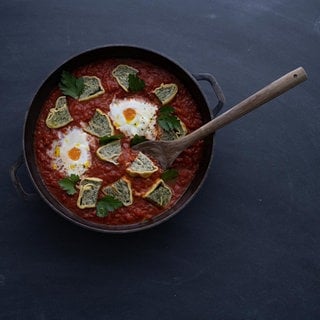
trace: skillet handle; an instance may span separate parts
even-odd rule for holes
[[[18,174],[17,174],[19,170],[25,163],[25,161],[23,155],[21,154],[16,161],[10,168],[10,176],[13,184],[20,196],[25,200],[34,200],[37,196],[37,194],[35,193],[30,193],[26,191],[25,190],[22,185],[21,182],[18,177]]]
[[[221,88],[214,76],[209,73],[200,73],[196,74],[193,74],[194,78],[199,81],[203,80],[209,82],[218,100],[218,102],[216,106],[214,107],[213,111],[213,115],[214,117],[220,112],[222,108],[225,103],[225,97]]]

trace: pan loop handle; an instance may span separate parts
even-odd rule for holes
[[[225,97],[223,92],[219,84],[214,76],[209,73],[196,73],[198,74],[193,74],[194,78],[199,81],[203,81],[202,80],[209,82],[218,100],[218,101],[217,105],[213,108],[213,116],[216,117],[216,115],[220,112],[222,108],[225,103]]]
[[[18,177],[18,172],[21,167],[25,164],[25,161],[23,155],[21,154],[15,162],[10,168],[10,176],[13,184],[20,196],[25,200],[34,200],[37,196],[37,194],[35,193],[30,193],[28,192],[24,189],[20,180]]]

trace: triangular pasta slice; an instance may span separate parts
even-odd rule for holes
[[[138,70],[130,66],[122,64],[119,64],[112,72],[112,74],[113,76],[121,87],[127,92],[129,91],[129,76],[130,74],[135,75],[139,72]]]
[[[88,178],[83,178],[80,182],[80,190],[77,202],[77,206],[81,209],[88,208],[93,208],[96,206],[98,194],[100,188],[102,183],[102,179],[93,177],[90,178],[86,177]]]
[[[176,95],[178,91],[178,87],[175,83],[163,84],[163,83],[152,92],[155,94],[162,104],[163,105],[165,105],[172,101],[173,99]]]
[[[80,101],[84,101],[92,99],[97,97],[105,92],[105,91],[101,83],[101,81],[98,77],[94,76],[83,76],[84,84],[84,88],[78,100]]]
[[[158,170],[158,168],[146,155],[139,151],[138,155],[131,164],[126,170],[131,176],[140,176],[144,178],[146,178],[150,176],[150,175]]]
[[[130,180],[129,180],[125,177],[123,177],[112,184],[107,186],[101,190],[104,194],[112,196],[123,203],[124,206],[128,206],[132,204],[133,200],[131,184]]]
[[[110,162],[116,165],[118,164],[118,159],[122,151],[121,145],[121,141],[120,140],[116,140],[109,143],[98,148],[97,150],[97,154],[100,159],[106,161]]]
[[[97,108],[93,116],[85,128],[83,129],[89,133],[98,137],[110,136],[114,134],[114,129],[112,124],[111,123],[109,116],[101,111],[101,110]]]
[[[69,112],[67,102],[66,96],[61,96],[57,98],[54,108],[51,108],[46,119],[46,125],[50,128],[54,128],[54,129],[63,127],[73,121],[73,119]]]
[[[171,190],[165,183],[162,179],[158,179],[152,186],[142,197],[146,199],[160,207],[165,207],[170,203],[172,196],[172,192]]]

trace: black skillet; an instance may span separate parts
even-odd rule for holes
[[[38,117],[41,109],[43,105],[53,88],[57,87],[63,70],[71,71],[79,67],[100,59],[117,58],[126,58],[143,60],[161,67],[167,70],[181,81],[186,87],[196,102],[204,123],[208,122],[219,113],[225,101],[223,93],[215,78],[209,73],[192,74],[185,69],[176,62],[160,53],[147,49],[139,47],[124,45],[111,45],[90,50],[80,54],[65,62],[48,77],[37,92],[26,115],[23,134],[23,154],[11,168],[11,175],[13,183],[25,199],[30,199],[33,195],[25,191],[17,174],[20,167],[25,164],[30,175],[32,181],[37,191],[45,202],[60,215],[72,222],[80,226],[93,230],[108,233],[123,233],[137,231],[149,228],[159,224],[167,220],[172,217],[184,208],[193,198],[199,190],[205,179],[213,157],[214,135],[212,134],[208,136],[204,139],[204,152],[201,159],[201,164],[191,184],[181,198],[168,210],[150,220],[134,224],[117,226],[100,224],[88,221],[75,214],[58,202],[56,198],[49,192],[44,183],[39,172],[36,162],[34,147],[34,133]],[[201,80],[207,81],[212,88],[217,100],[215,107],[209,107],[208,102],[198,83]]]

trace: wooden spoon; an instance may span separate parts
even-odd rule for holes
[[[307,75],[305,71],[301,66],[276,80],[228,110],[224,113],[205,124],[196,130],[185,136],[176,140],[170,141],[149,141],[143,142],[134,146],[133,149],[138,150],[156,159],[164,169],[170,166],[181,152],[195,142],[203,138],[253,110],[258,107],[273,99],[299,84],[307,79]]]

